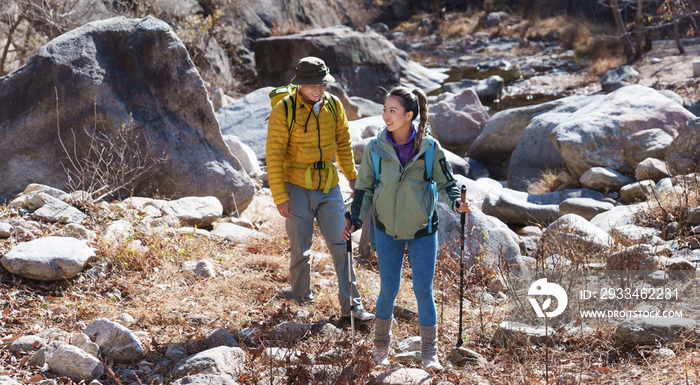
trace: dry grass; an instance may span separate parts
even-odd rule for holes
[[[245,373],[237,381],[242,384],[269,383],[269,370],[289,375],[289,384],[310,383],[310,369],[305,366],[271,367],[260,355],[261,349],[272,344],[304,351],[309,356],[338,349],[341,353],[322,362],[351,369],[354,376],[314,383],[367,383],[373,375],[370,360],[372,327],[359,326],[353,355],[347,327],[340,324],[334,270],[319,232],[315,234],[312,281],[316,302],[303,308],[284,300],[276,293],[288,284],[288,252],[283,222],[278,218],[271,218],[258,228],[266,234],[266,241],[234,243],[212,239],[192,233],[139,233],[111,248],[97,245],[99,257],[80,277],[63,282],[39,282],[17,277],[0,268],[0,299],[6,302],[0,322],[0,335],[5,345],[18,336],[58,327],[70,334],[78,332],[98,316],[113,319],[126,312],[137,320],[129,329],[146,332],[147,361],[160,362],[169,345],[182,342],[190,355],[206,349],[205,333],[223,327],[233,332],[248,327],[268,331],[281,322],[332,322],[347,332],[332,336],[313,334],[298,341],[270,341],[263,336],[244,344],[247,360]],[[622,347],[615,342],[609,329],[599,329],[594,335],[579,336],[562,334],[550,348],[532,345],[502,349],[491,346],[490,340],[495,328],[505,318],[503,302],[491,307],[478,300],[502,271],[496,266],[481,266],[471,270],[466,281],[463,335],[465,346],[485,356],[489,365],[456,367],[434,376],[433,383],[476,384],[480,379],[495,384],[541,384],[548,378],[550,384],[573,376],[583,383],[610,384],[665,383],[700,383],[697,371],[700,357],[695,349],[679,349],[673,360],[652,360],[647,349]],[[435,281],[441,360],[444,364],[456,341],[459,324],[459,260],[443,251],[439,257]],[[5,349],[0,352],[0,373],[28,383],[49,377],[64,385],[71,381],[28,366],[24,356],[14,357]],[[379,292],[378,274],[373,264],[362,264],[357,267],[358,283],[367,310],[374,310],[373,299]],[[202,259],[213,260],[218,275],[211,278],[199,278],[182,272],[182,262]],[[416,308],[411,281],[411,270],[407,261],[397,305]],[[394,330],[395,341],[419,334],[417,320],[399,320]],[[15,214],[3,207],[0,211],[0,219],[7,219]],[[4,240],[0,242],[2,253],[10,249],[12,241]],[[43,236],[57,231],[59,226],[46,225]],[[147,247],[146,251],[132,248],[135,239]],[[308,311],[308,320],[299,321],[298,310]],[[103,383],[114,384],[116,380],[103,378]],[[113,365],[113,372],[126,367]],[[562,245],[566,249],[577,249],[572,245]]]
[[[542,172],[538,180],[530,184],[527,189],[527,192],[531,194],[540,194],[550,192],[560,170],[548,169]]]

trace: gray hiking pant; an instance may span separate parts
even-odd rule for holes
[[[362,308],[361,299],[356,287],[356,279],[354,269],[348,266],[346,243],[342,238],[342,232],[345,225],[345,208],[339,186],[330,190],[328,194],[324,194],[322,190],[311,190],[286,182],[285,185],[292,209],[292,217],[286,219],[286,228],[290,243],[291,252],[290,269],[290,276],[293,298],[299,302],[313,301],[310,283],[310,276],[311,268],[310,259],[312,242],[314,217],[317,222],[332,257],[338,281],[339,290],[338,295],[342,315],[349,315],[351,296],[356,310]],[[348,273],[348,267],[352,272],[352,285],[349,284]],[[350,296],[350,285],[352,292]]]

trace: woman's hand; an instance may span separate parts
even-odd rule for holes
[[[456,211],[461,214],[462,213],[471,213],[472,209],[472,207],[471,203],[467,200],[466,199],[463,203],[462,199],[458,200],[459,206]]]
[[[350,238],[353,231],[354,232],[356,230],[354,224],[347,225],[347,223],[345,227],[343,230],[342,236],[343,240],[347,242]]]

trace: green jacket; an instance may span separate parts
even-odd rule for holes
[[[385,127],[365,150],[355,187],[355,194],[351,210],[351,220],[361,225],[365,218],[371,203],[374,207],[375,223],[378,229],[396,239],[414,239],[437,232],[438,219],[437,212],[433,211],[432,233],[428,233],[428,221],[431,210],[436,210],[437,202],[434,202],[427,177],[424,153],[432,145],[426,134],[420,145],[418,153],[403,168],[393,146],[387,139],[387,131]],[[460,193],[452,173],[452,169],[439,144],[435,139],[435,153],[432,178],[436,183],[438,192],[445,202],[449,202],[451,208],[455,210]],[[374,151],[381,159],[379,171],[379,182],[375,187],[375,173],[370,151]]]

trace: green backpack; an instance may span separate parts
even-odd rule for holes
[[[296,105],[296,99],[291,97],[292,93],[298,89],[298,85],[288,84],[290,85],[278,87],[272,90],[269,95],[271,101],[271,105],[273,108],[282,100],[284,104],[287,118],[286,120],[289,133],[291,134],[294,124]],[[324,99],[337,123],[337,105],[334,97],[327,92],[324,92]]]

